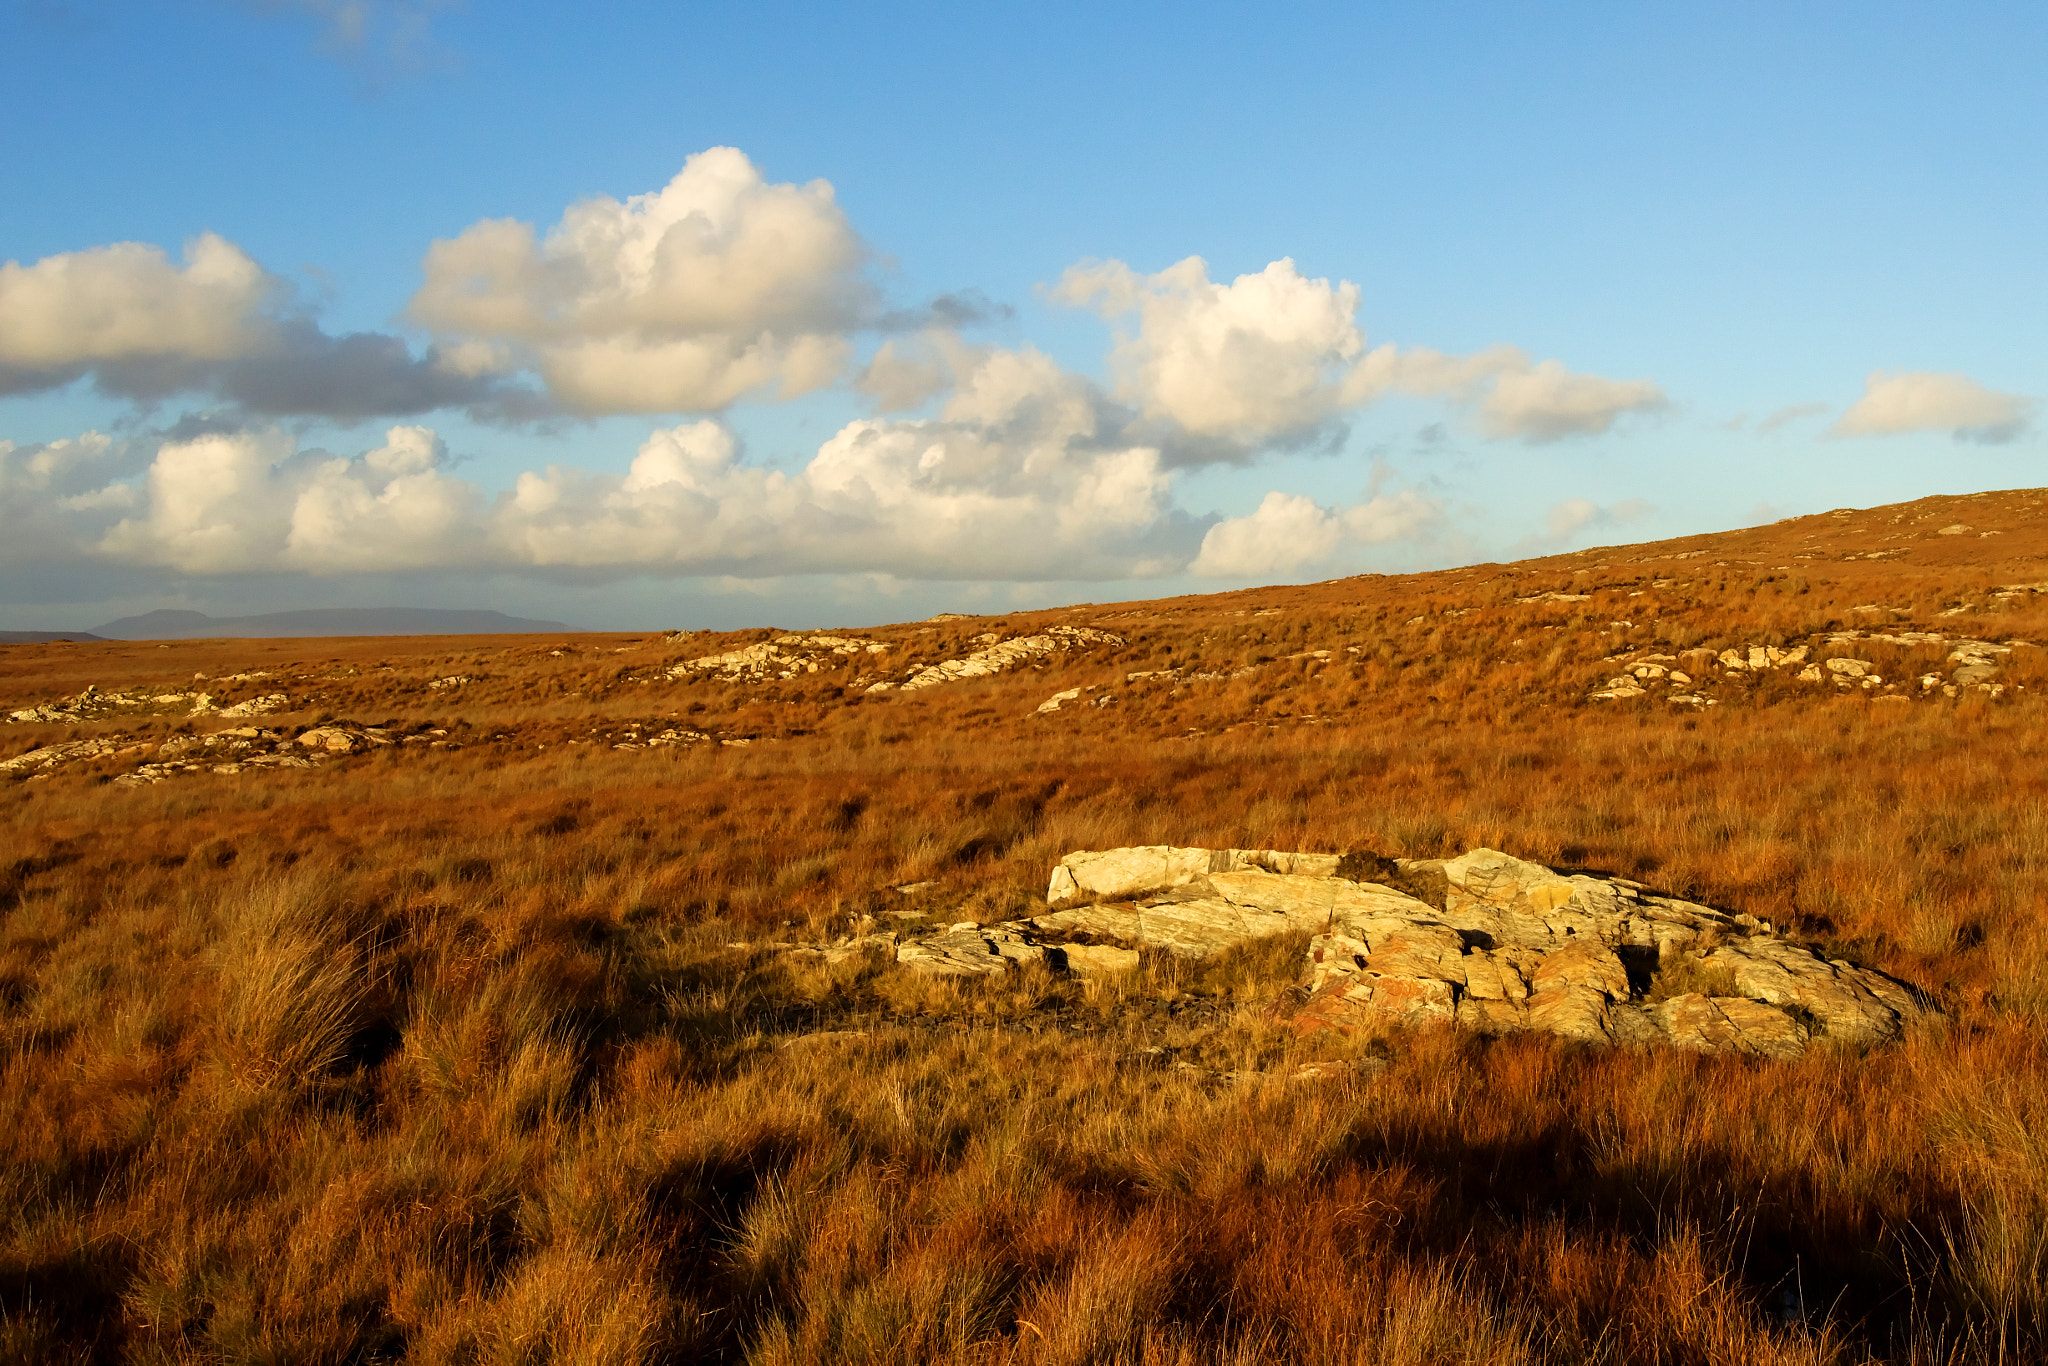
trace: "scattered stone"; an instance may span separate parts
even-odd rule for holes
[[[2025,641],[1954,640],[1939,633],[1922,631],[1870,632],[1852,629],[1828,633],[1813,643],[1785,647],[1753,645],[1724,650],[1715,657],[1725,676],[1760,675],[1772,670],[1797,668],[1796,680],[1809,684],[1832,682],[1840,689],[1886,690],[1886,699],[1910,700],[1911,694],[1899,694],[1896,684],[1887,684],[1872,661],[1843,653],[1812,657],[1830,647],[1869,641],[1905,647],[1950,646],[1949,677],[1922,675],[1918,696],[1931,695],[1937,688],[1948,698],[1970,689],[1994,697],[2005,691],[2002,684],[1992,681],[2014,649],[2029,646]],[[1659,687],[1668,688],[1666,702],[1711,708],[1717,702],[1704,685],[1712,681],[1673,667],[1673,655],[1609,655],[1602,663],[1623,665],[1628,671],[1610,676],[1586,694],[1590,700],[1611,701],[1642,697]]]
[[[1998,673],[2000,666],[2012,652],[2011,645],[1996,645],[1986,641],[1969,640],[1956,642],[1945,661],[1954,667],[1949,677],[1949,682],[1957,688],[1986,685]]]
[[[1732,649],[1721,651],[1717,660],[1729,671],[1761,671],[1805,664],[1810,650],[1805,646],[1789,648],[1751,645],[1740,650]]]
[[[789,957],[800,961],[811,960],[830,966],[868,955],[873,950],[889,950],[893,955],[897,940],[894,933],[884,933],[855,936],[824,945],[802,945],[774,944],[759,946],[780,949]]]
[[[1596,700],[1618,700],[1643,696],[1647,691],[1633,675],[1618,675],[1608,680],[1604,686],[1589,695]]]
[[[324,751],[335,754],[347,754],[353,752],[361,745],[372,743],[364,732],[352,730],[346,727],[330,725],[312,728],[300,734],[294,742],[302,748]],[[388,739],[381,738],[374,743],[389,743]]]

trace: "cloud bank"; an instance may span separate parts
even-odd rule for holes
[[[183,392],[211,393],[255,415],[327,417],[346,421],[462,407],[490,417],[529,415],[537,409],[532,397],[496,379],[451,369],[433,348],[417,358],[403,338],[374,332],[332,336],[292,307],[292,290],[235,244],[208,232],[186,245],[181,266],[153,244],[121,243],[48,257],[29,265],[0,262],[0,397],[58,388],[90,375],[100,393],[149,404]]]
[[[1339,445],[1351,417],[1392,396],[1446,403],[1478,438],[1540,444],[1598,435],[1667,405],[1655,382],[1582,373],[1504,345],[1463,355],[1366,342],[1357,284],[1305,275],[1289,257],[1223,282],[1196,256],[1147,275],[1116,259],[1075,265],[1047,292],[1057,303],[1094,310],[1116,327],[1103,382],[1069,371],[1033,348],[976,345],[962,331],[1006,312],[970,289],[909,308],[891,305],[873,279],[874,256],[825,181],[774,183],[740,150],[719,146],[696,154],[659,190],[571,204],[551,226],[488,217],[428,246],[403,320],[415,333],[327,333],[290,285],[224,236],[202,233],[175,260],[155,245],[125,242],[0,267],[0,397],[87,381],[104,395],[144,407],[189,393],[226,406],[146,439],[89,435],[33,447],[0,442],[0,564],[112,566],[202,576],[515,570],[567,576],[871,574],[934,580],[1102,580],[1187,573],[1238,580],[1345,564],[1367,548],[1438,536],[1446,507],[1413,491],[1376,491],[1354,505],[1271,491],[1248,515],[1195,519],[1174,506],[1175,480],[1190,468]],[[340,455],[307,443],[289,420],[410,419],[454,408],[485,422],[664,414],[622,474],[553,464],[491,489],[466,476],[432,427],[398,422],[378,445]],[[752,462],[722,414],[738,404],[778,402],[842,383],[869,405],[790,470]],[[350,7],[308,3],[347,39]]]
[[[191,241],[180,265],[151,244],[121,243],[0,267],[0,395],[54,388],[88,376],[104,395],[149,404],[183,393],[207,393],[253,415],[358,421],[460,408],[485,421],[524,421],[558,410],[580,415],[719,413],[741,402],[793,399],[846,378],[861,335],[885,337],[854,382],[884,413],[918,410],[949,390],[970,360],[957,331],[1004,311],[972,291],[943,295],[918,309],[887,308],[867,272],[872,254],[825,182],[773,183],[738,149],[718,146],[692,156],[664,188],[622,199],[601,195],[570,206],[546,233],[515,219],[484,219],[428,247],[405,317],[432,337],[418,349],[398,334],[324,332],[288,286],[232,242],[210,232]],[[1226,283],[1213,281],[1199,256],[1148,276],[1115,259],[1073,266],[1049,293],[1124,325],[1109,355],[1110,397],[1131,411],[1133,439],[1157,448],[1168,467],[1247,459],[1341,437],[1344,418],[1389,394],[1442,399],[1472,412],[1481,437],[1543,442],[1608,431],[1620,419],[1664,406],[1656,383],[1583,374],[1504,346],[1465,356],[1364,343],[1356,284],[1306,277],[1288,257]]]
[[[557,466],[521,474],[511,489],[494,494],[454,473],[444,443],[427,427],[393,426],[382,445],[353,456],[303,448],[281,429],[205,430],[164,439],[144,454],[97,434],[42,447],[0,443],[0,483],[9,522],[39,529],[0,548],[0,565],[61,562],[157,567],[197,575],[506,568],[579,575],[875,573],[927,579],[1096,579],[1153,576],[1182,570],[1196,553],[1203,526],[1171,507],[1171,477],[1154,448],[1119,444],[1091,388],[1034,351],[990,351],[977,355],[936,417],[912,420],[860,419],[844,426],[795,474],[748,464],[731,429],[712,419],[652,431],[622,476]]]

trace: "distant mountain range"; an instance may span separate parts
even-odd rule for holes
[[[494,611],[399,608],[331,608],[220,618],[190,610],[160,610],[112,621],[87,632],[36,631],[0,633],[0,643],[113,640],[131,641],[206,638],[255,638],[566,633],[575,629],[561,622],[514,617]]]

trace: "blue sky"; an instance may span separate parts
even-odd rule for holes
[[[340,603],[487,606],[604,627],[858,622],[1426,567],[1721,528],[1830,507],[2044,483],[2048,11],[2037,5],[1830,5],[756,6],[257,3],[84,3],[0,8],[0,49],[11,54],[0,303],[0,610],[9,626],[75,626],[162,605],[232,613]],[[502,219],[532,226],[522,248],[493,233]]]

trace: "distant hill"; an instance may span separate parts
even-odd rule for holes
[[[104,641],[107,637],[83,631],[0,631],[0,644],[50,643],[59,641],[74,642],[85,642]]]
[[[563,633],[575,630],[563,622],[512,617],[495,611],[400,608],[338,608],[301,610],[220,619],[196,611],[167,609],[124,618],[94,628],[94,636],[117,640],[156,640],[206,638],[258,638]]]

